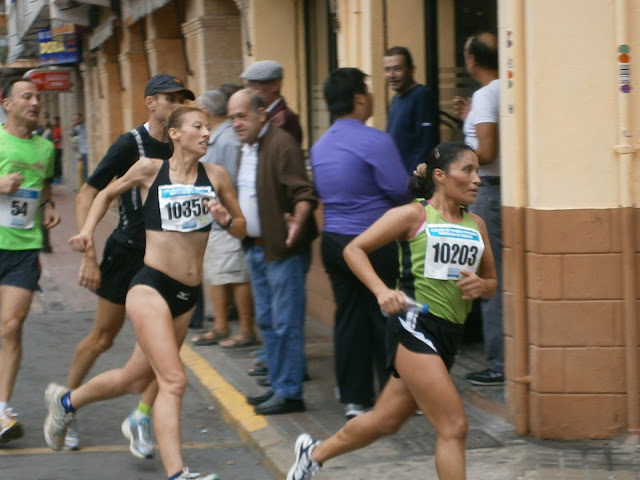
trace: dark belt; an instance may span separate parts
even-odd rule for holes
[[[252,237],[246,236],[242,241],[242,245],[244,249],[244,250],[248,250],[250,248],[254,246],[261,245],[263,245],[263,239],[260,237]]]
[[[480,184],[487,186],[500,186],[500,181],[501,177],[499,176],[482,176],[481,178],[480,176],[482,183]]]

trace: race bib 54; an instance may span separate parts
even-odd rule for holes
[[[25,229],[34,228],[34,223],[35,214],[38,208],[38,202],[40,190],[32,188],[21,188],[12,194],[0,194],[0,226]]]

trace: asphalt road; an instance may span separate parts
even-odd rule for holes
[[[41,480],[123,480],[160,480],[166,478],[158,453],[152,460],[139,460],[130,454],[127,442],[120,433],[120,422],[138,402],[138,398],[131,395],[87,406],[78,413],[80,439],[82,448],[75,452],[53,452],[46,445],[42,431],[43,422],[46,415],[43,398],[46,385],[50,382],[64,383],[75,346],[92,327],[93,312],[64,311],[64,302],[59,312],[32,313],[25,324],[23,361],[11,403],[24,425],[26,435],[21,439],[0,446],[0,480],[36,479]],[[259,455],[242,442],[236,433],[221,417],[208,394],[189,371],[189,387],[183,401],[183,453],[186,465],[195,470],[218,473],[222,480],[267,480],[273,478],[265,468]],[[111,350],[100,357],[90,375],[109,369],[122,366],[130,354],[135,340],[128,321]]]

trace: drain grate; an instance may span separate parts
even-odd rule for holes
[[[483,430],[479,429],[470,429],[467,436],[466,443],[466,449],[469,450],[474,449],[491,448],[495,448],[503,446],[503,444],[492,436]]]
[[[422,454],[433,455],[435,451],[436,437],[434,433],[428,432],[419,434],[399,436],[398,440],[398,445],[397,449],[400,453],[407,454]],[[483,430],[477,429],[471,429],[468,433],[466,441],[466,449],[469,450],[487,448],[496,448],[504,445]]]

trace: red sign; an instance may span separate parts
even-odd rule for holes
[[[28,73],[28,77],[36,86],[38,90],[47,91],[66,91],[71,89],[71,76],[69,71],[33,71]]]

